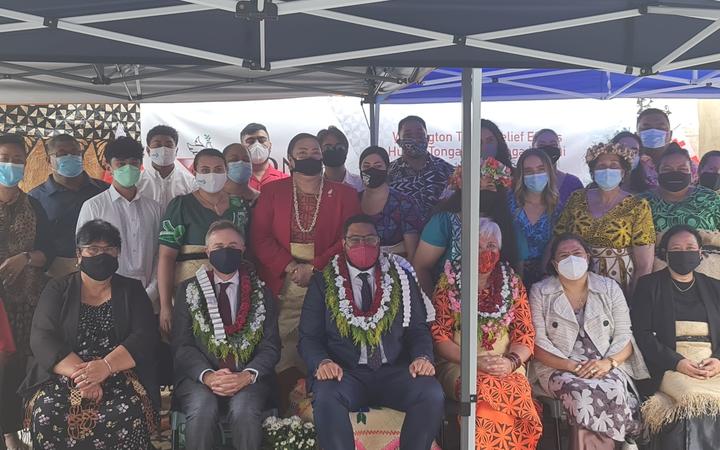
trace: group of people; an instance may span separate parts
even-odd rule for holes
[[[23,137],[0,135],[0,424],[8,449],[23,448],[15,433],[26,425],[37,448],[146,448],[157,426],[160,385],[173,385],[173,406],[186,414],[186,446],[195,449],[212,448],[216,422],[223,416],[230,422],[235,449],[260,449],[262,413],[272,405],[284,411],[296,382],[306,377],[321,449],[355,449],[350,412],[369,406],[386,406],[406,413],[400,440],[402,449],[430,449],[444,415],[444,400],[460,397],[462,171],[428,152],[427,126],[419,116],[408,116],[397,125],[402,156],[393,162],[384,148],[371,145],[360,154],[358,174],[345,166],[350,142],[337,127],[296,135],[287,145],[288,176],[272,166],[270,134],[264,125],[251,123],[240,132],[240,142],[196,153],[191,174],[176,161],[178,133],[162,124],[147,132],[145,146],[126,136],[110,142],[103,153],[113,184],[90,178],[83,169],[84,150],[72,136],[58,135],[44,143],[52,173],[46,182],[26,194],[19,189],[27,157]],[[577,177],[556,169],[562,155],[560,137],[551,129],[540,130],[514,166],[502,132],[492,121],[482,119],[479,263],[476,445],[483,449],[535,449],[542,434],[540,397],[559,398],[571,425],[570,441],[574,449],[612,449],[636,441],[653,449],[708,449],[719,438],[714,426],[720,411],[720,273],[714,262],[720,253],[720,152],[708,152],[698,165],[673,141],[668,115],[650,108],[639,114],[636,133],[625,132],[585,152],[593,183],[585,187]]]

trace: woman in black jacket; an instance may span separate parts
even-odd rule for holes
[[[715,448],[720,439],[720,430],[717,425],[720,414],[720,308],[720,281],[695,271],[701,260],[702,239],[696,229],[680,224],[668,230],[659,244],[659,257],[668,262],[668,268],[640,278],[634,293],[631,312],[634,335],[652,377],[650,384],[639,386],[649,398],[642,407],[643,417],[651,431],[651,450],[670,449],[675,450],[708,449]]]
[[[154,430],[159,404],[159,390],[156,379],[155,354],[159,338],[150,301],[140,282],[116,274],[121,243],[118,230],[103,220],[95,220],[84,225],[77,234],[79,272],[51,281],[43,292],[33,319],[30,343],[36,361],[24,383],[29,398],[28,411],[34,447],[44,449],[81,448],[145,449]]]

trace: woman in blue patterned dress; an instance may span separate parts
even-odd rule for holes
[[[537,149],[528,149],[519,158],[514,175],[513,188],[508,197],[509,210],[513,218],[513,226],[523,267],[522,278],[525,285],[528,289],[536,282],[541,280],[545,274],[543,256],[547,244],[551,241],[553,228],[562,210],[559,198],[556,175],[552,165],[552,161],[544,151]]]
[[[387,177],[389,164],[389,155],[383,147],[372,146],[365,149],[360,157],[360,170],[365,190],[360,193],[360,199],[362,211],[373,219],[381,240],[380,244],[386,252],[397,254],[412,261],[419,241],[419,234],[422,229],[422,221],[415,201],[393,188],[389,186]]]

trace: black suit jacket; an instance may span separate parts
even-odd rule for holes
[[[194,334],[192,328],[193,320],[187,304],[186,291],[188,284],[197,280],[195,276],[180,285],[175,296],[174,312],[171,343],[174,357],[174,373],[176,386],[184,377],[197,382],[202,372],[207,369],[218,370],[220,366],[220,362],[215,355],[211,354],[201,339]],[[258,381],[264,378],[273,376],[275,367],[280,357],[280,342],[275,304],[271,292],[265,287],[264,292],[264,302],[266,313],[264,323],[262,340],[257,345],[251,360],[244,365],[237,365],[234,371],[241,371],[247,369],[255,369],[258,373]]]
[[[636,287],[631,304],[631,316],[634,336],[646,362],[652,378],[652,384],[647,387],[655,392],[659,386],[665,371],[676,369],[677,363],[684,357],[675,351],[676,347],[675,307],[673,301],[673,287],[669,270],[666,269],[641,277]],[[714,357],[720,358],[720,280],[709,277],[701,273],[695,272],[696,285],[701,299],[707,311],[712,348]]]
[[[360,356],[360,347],[354,344],[350,337],[342,337],[327,307],[325,298],[326,286],[322,272],[314,274],[305,297],[300,320],[298,349],[308,368],[308,375],[311,383],[320,361],[330,359],[345,369],[353,369],[357,367]],[[393,364],[400,362],[410,364],[416,357],[425,356],[433,361],[433,346],[429,325],[426,320],[427,314],[419,289],[412,276],[408,273],[411,291],[411,319],[408,328],[403,327],[403,309],[401,305],[389,331],[382,336],[383,349],[388,363]]]
[[[79,271],[66,276],[51,280],[44,289],[34,314],[31,331],[30,344],[35,359],[21,390],[28,392],[53,377],[53,367],[75,349],[80,313],[82,279]],[[160,341],[160,336],[151,303],[142,284],[137,280],[128,278],[115,274],[111,281],[112,309],[117,342],[126,348],[136,363],[134,370],[158,411],[160,404],[160,394],[157,379],[157,347]]]

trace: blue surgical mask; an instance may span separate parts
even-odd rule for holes
[[[664,147],[666,144],[668,132],[664,130],[656,129],[648,129],[639,132],[640,139],[644,148],[653,149]]]
[[[83,171],[83,160],[82,156],[76,155],[66,155],[58,157],[54,157],[55,163],[55,171],[61,176],[67,178],[73,178],[79,176]]]
[[[238,184],[247,184],[252,174],[252,166],[251,162],[239,161],[228,163],[228,173],[227,175],[230,180]]]
[[[526,187],[531,191],[537,193],[542,192],[548,184],[548,176],[546,172],[534,174],[528,175],[524,175],[523,180]]]
[[[594,180],[600,189],[604,191],[610,191],[614,189],[619,186],[622,181],[622,170],[618,169],[609,168],[607,169],[600,169],[594,171]]]
[[[0,164],[0,185],[7,187],[16,187],[23,178],[25,165],[21,164],[8,163],[4,162]]]

